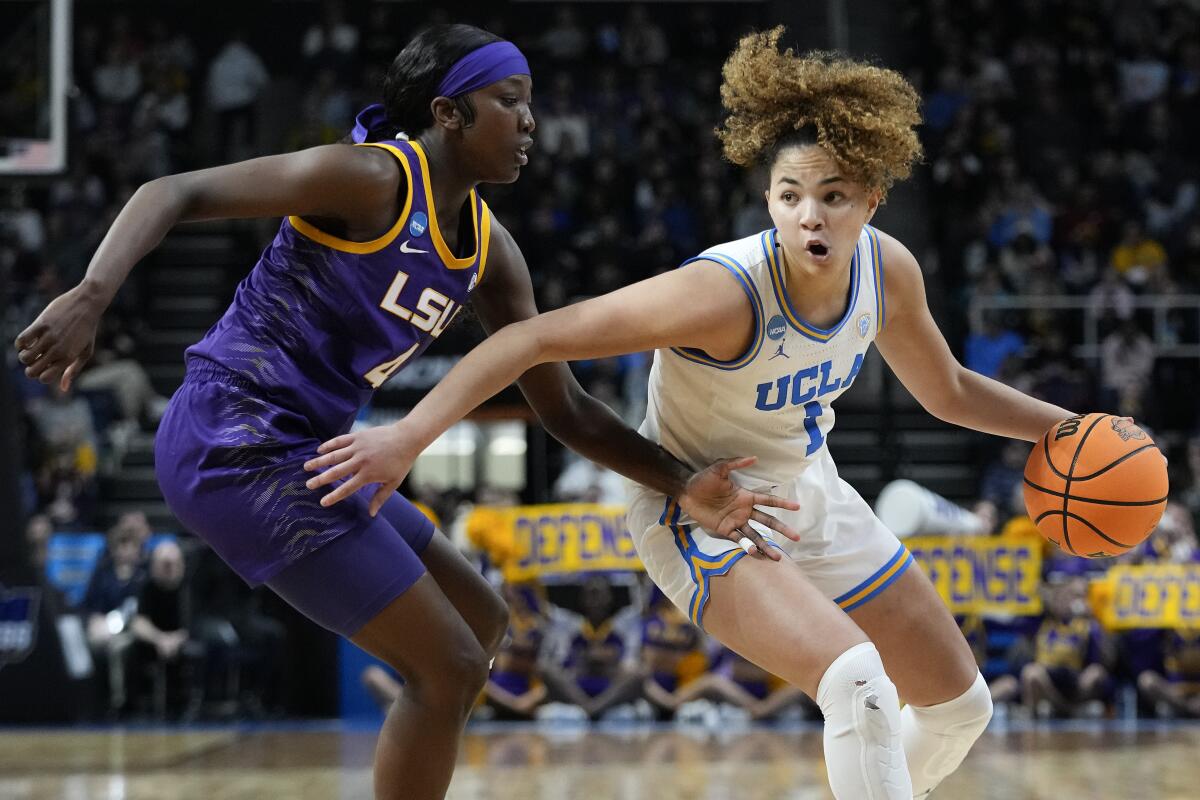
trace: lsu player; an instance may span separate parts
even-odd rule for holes
[[[800,508],[781,515],[801,536],[779,542],[754,514],[739,544],[715,535],[667,493],[648,486],[632,490],[628,524],[650,576],[676,604],[720,642],[815,698],[824,715],[826,766],[835,797],[902,799],[927,796],[961,761],[993,713],[988,689],[953,618],[911,556],[850,486],[840,479],[825,444],[834,420],[833,401],[854,383],[871,343],[924,408],[944,420],[985,432],[1031,441],[1071,413],[967,370],[956,361],[929,313],[919,264],[900,242],[868,224],[893,181],[906,177],[919,154],[917,93],[899,73],[830,55],[779,51],[781,28],[744,37],[723,68],[722,98],[729,114],[720,135],[727,158],[742,166],[763,165],[770,176],[763,192],[775,229],[711,248],[676,270],[504,330],[463,359],[407,417],[392,426],[334,438],[309,467],[326,470],[315,482],[347,481],[325,499],[337,500],[374,481],[395,487],[424,447],[464,414],[536,364],[655,350],[644,432],[686,463],[698,464],[750,450],[759,460],[738,474],[752,489],[782,493]]]
[[[471,25],[436,25],[417,34],[386,71],[385,102],[360,113],[353,141],[161,178],[139,188],[114,222],[79,285],[54,300],[15,341],[28,377],[66,387],[92,353],[99,319],[131,269],[180,221],[286,216],[222,319],[187,354],[187,375],[162,420],[156,443],[157,478],[173,513],[251,584],[265,583],[312,620],[350,639],[404,675],[406,687],[385,719],[374,761],[377,798],[443,798],[454,766],[461,731],[507,626],[507,611],[500,597],[417,509],[393,492],[372,507],[367,493],[334,508],[306,488],[302,466],[323,440],[346,430],[375,388],[419,356],[469,301],[490,332],[536,314],[529,271],[517,246],[475,191],[478,182],[511,183],[526,163],[535,125],[530,109],[531,75],[517,47]],[[743,461],[723,462],[698,474],[630,429],[602,403],[585,394],[562,364],[531,371],[520,385],[548,429],[577,451],[666,493],[681,492],[686,508],[729,536],[760,505],[784,502],[746,491],[728,476]]]

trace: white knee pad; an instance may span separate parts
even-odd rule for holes
[[[886,674],[878,652],[872,643],[867,642],[852,647],[840,655],[828,668],[820,681],[816,699],[825,717],[824,746],[827,770],[834,796],[839,800],[912,800],[912,788],[901,744],[899,703],[896,688]]]
[[[958,767],[975,741],[988,725],[993,709],[989,688],[981,674],[977,674],[976,680],[965,693],[947,702],[928,707],[906,706],[902,712],[902,737],[916,798],[923,798],[929,795],[941,781]]]

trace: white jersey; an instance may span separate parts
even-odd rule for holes
[[[789,482],[817,462],[827,461],[826,438],[834,424],[833,401],[852,384],[885,317],[882,269],[878,231],[865,225],[852,258],[848,305],[842,318],[827,330],[804,321],[794,310],[788,294],[802,292],[803,286],[787,287],[776,232],[772,230],[708,249],[688,262],[705,259],[720,263],[738,279],[754,311],[755,333],[747,350],[737,358],[723,362],[699,350],[683,348],[657,350],[649,379],[647,416],[640,431],[692,467],[701,468],[720,458],[755,455],[758,463],[739,473],[749,485],[777,485]]]

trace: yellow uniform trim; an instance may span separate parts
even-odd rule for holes
[[[482,242],[480,235],[480,222],[475,190],[471,190],[469,195],[476,246],[475,252],[468,257],[460,259],[455,257],[446,244],[442,236],[438,222],[432,193],[430,175],[427,159],[420,144],[415,141],[408,142],[416,154],[421,168],[431,237],[435,247],[445,266],[449,269],[464,269],[475,265],[476,257],[481,254]]]
[[[687,527],[672,521],[676,516],[679,504],[673,498],[669,498],[661,519],[674,534],[677,541],[677,546],[689,566],[695,588],[689,607],[689,617],[695,625],[702,628],[701,617],[709,595],[708,586],[710,577],[746,554],[742,549],[736,548],[719,556],[708,556],[699,551],[690,540]]]
[[[482,211],[482,219],[480,229],[480,235],[479,248],[480,254],[478,270],[476,278],[477,283],[482,281],[486,266],[489,248],[491,229],[491,221],[492,215],[486,203],[481,200],[480,204]]]
[[[793,328],[812,340],[826,343],[838,333],[851,316],[857,301],[860,285],[859,242],[855,242],[855,249],[851,262],[851,280],[850,295],[845,313],[830,329],[818,329],[798,316],[791,306],[790,297],[784,282],[783,268],[775,245],[775,233],[767,233],[769,246],[765,246],[772,282],[782,313]]]
[[[721,569],[732,561],[747,554],[739,548],[728,552],[717,562],[705,562],[695,556],[691,558],[694,578],[698,588],[693,599],[691,611],[691,619],[696,626],[701,626],[700,615],[708,595],[707,585],[709,578],[707,571],[713,571]]]
[[[875,290],[876,296],[876,318],[877,333],[881,331],[885,321],[884,285],[882,271],[882,262],[881,247],[877,233],[868,225],[864,227],[867,231],[871,242]]]
[[[912,554],[906,551],[902,557],[896,560],[892,567],[878,576],[854,594],[838,600],[837,604],[844,609],[852,606],[888,582],[898,573],[908,567],[912,559]]]
[[[356,254],[368,254],[380,251],[392,242],[403,229],[411,209],[412,197],[412,176],[407,160],[401,152],[393,146],[382,143],[363,143],[355,146],[378,147],[392,152],[398,160],[404,171],[409,188],[402,211],[391,229],[381,237],[367,242],[357,242],[336,237],[319,229],[295,215],[289,216],[288,221],[297,232],[318,243],[339,251]]]

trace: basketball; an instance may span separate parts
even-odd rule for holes
[[[1071,554],[1091,558],[1120,555],[1143,541],[1157,525],[1167,504],[1168,480],[1166,464],[1153,440],[1130,418],[1097,413],[1068,418],[1052,427],[1035,445],[1024,470],[1024,497],[1027,510],[1043,536]]]

